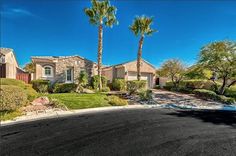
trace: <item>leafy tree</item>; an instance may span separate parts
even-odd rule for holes
[[[186,72],[185,75],[186,78],[191,79],[210,79],[212,75],[212,72],[210,70],[200,67],[202,66],[196,65],[192,65],[194,66],[189,67]]]
[[[178,87],[179,84],[182,79],[183,79],[185,71],[186,71],[186,69],[182,62],[180,60],[176,59],[172,59],[170,60],[166,60],[168,61],[164,62],[159,71],[162,75],[163,76],[169,77],[174,85],[174,87]]]
[[[116,15],[116,10],[117,10],[115,6],[111,6],[109,1],[108,0],[102,1],[97,0],[93,0],[91,1],[92,7],[90,8],[85,8],[85,13],[89,18],[89,22],[93,25],[97,26],[98,28],[99,35],[98,36],[98,54],[97,58],[98,66],[99,84],[99,89],[100,91],[102,87],[101,78],[101,74],[102,60],[103,42],[103,29],[104,23],[106,27],[111,27],[115,24],[118,24],[118,20],[117,22],[115,15]]]
[[[85,87],[88,83],[88,75],[85,71],[81,71],[78,79],[79,83],[82,87]]]
[[[222,82],[220,88],[218,89],[218,93],[220,94],[224,94],[226,88],[230,87],[236,83],[236,42],[228,41],[222,41],[218,42],[214,42],[207,45],[202,48],[200,53],[200,57],[198,63],[203,67],[210,70],[214,73],[212,80],[215,84],[217,79]]]
[[[141,74],[140,68],[141,64],[142,52],[143,43],[145,35],[149,36],[153,34],[153,33],[157,31],[153,29],[152,30],[151,26],[153,22],[153,18],[148,17],[144,16],[139,17],[138,15],[134,20],[131,26],[129,27],[132,32],[137,36],[140,36],[138,52],[137,59],[137,78],[140,82]]]
[[[31,63],[26,64],[24,68],[23,69],[27,72],[31,73],[35,73],[36,68],[35,64],[31,62]]]

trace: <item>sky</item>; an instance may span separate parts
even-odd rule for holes
[[[103,65],[112,65],[136,59],[137,55],[139,37],[136,37],[128,28],[132,23],[135,16],[145,15],[154,17],[154,21],[152,28],[159,30],[150,37],[145,37],[143,48],[143,58],[158,67],[166,60],[174,58],[181,59],[186,65],[190,65],[196,62],[201,47],[211,42],[222,40],[236,40],[236,1],[218,0],[136,0],[112,0],[111,4],[117,6],[117,17],[119,25],[109,28],[104,28]],[[89,0],[0,0],[1,26],[1,47],[13,48],[21,68],[30,61],[30,56],[64,56],[79,55],[96,62],[97,58],[98,30],[96,26],[89,24],[88,18],[84,13],[84,8],[92,6]]]

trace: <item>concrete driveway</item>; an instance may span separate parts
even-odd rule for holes
[[[173,155],[217,155],[221,156],[226,155],[236,155],[236,112],[196,111],[179,111],[163,109],[139,108],[137,109],[126,109],[91,113],[37,121],[1,127],[0,152],[0,156],[9,155],[23,156],[46,155],[66,155],[70,156],[77,155],[100,155],[104,156],[121,155],[132,155],[136,156],[143,155],[164,155],[168,156]]]

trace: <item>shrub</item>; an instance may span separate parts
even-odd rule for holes
[[[1,92],[0,97],[0,111],[10,111],[15,110],[20,107],[27,104],[28,102],[27,95],[23,89],[17,86],[7,85],[1,85],[0,92]]]
[[[17,86],[24,90],[27,95],[28,100],[31,101],[32,101],[38,96],[36,91],[33,89],[31,84],[27,84],[24,82],[20,80],[5,78],[0,78],[1,85],[8,85]]]
[[[141,90],[139,93],[140,100],[145,101],[151,100],[152,98],[152,91],[150,90]]]
[[[207,99],[218,100],[218,95],[214,92],[209,90],[203,89],[195,89],[193,92],[195,95],[204,99]]]
[[[145,88],[146,86],[146,81],[142,80],[138,81],[139,80],[136,80],[132,81],[128,81],[127,84],[127,89],[130,94],[132,94],[136,93],[140,90]]]
[[[99,88],[99,77],[100,76],[97,75],[93,76],[91,80],[91,84],[93,88],[93,89],[98,90]],[[107,79],[103,76],[101,77],[102,81],[102,87],[106,87],[107,85]]]
[[[75,91],[77,87],[77,85],[73,83],[56,83],[54,86],[53,92],[56,93],[66,93],[75,92]]]
[[[110,88],[108,87],[103,87],[101,90],[101,92],[110,92]]]
[[[85,71],[81,71],[79,77],[78,78],[79,84],[83,87],[85,87],[88,83],[88,75]]]
[[[50,81],[48,80],[33,80],[32,82],[31,80],[32,86],[37,92],[41,93],[45,93],[49,91],[50,83]]]
[[[231,86],[231,87],[226,89],[225,92],[225,96],[231,97],[236,99],[236,86]]]
[[[108,99],[108,103],[113,106],[123,106],[128,104],[128,102],[126,100],[122,99],[117,96],[111,95],[113,96],[109,96]]]
[[[62,102],[57,99],[53,98],[50,98],[50,105],[54,107],[59,108],[63,110],[68,110],[68,109]]]
[[[209,90],[201,89],[195,89],[194,92],[194,94],[204,99],[210,99],[218,101],[224,103],[229,104],[233,104],[235,101],[235,99],[223,96],[224,95],[218,95],[214,92]]]
[[[233,98],[227,97],[222,95],[218,95],[218,100],[223,103],[228,104],[234,104],[235,103],[235,99]]]
[[[125,80],[120,78],[121,79],[114,79],[112,83],[112,89],[119,91],[125,91],[126,89],[126,81]]]
[[[157,85],[153,88],[157,89],[161,89],[160,85]]]

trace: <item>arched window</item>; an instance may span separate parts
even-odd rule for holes
[[[52,77],[53,75],[53,68],[50,66],[44,66],[44,76],[47,77]]]

